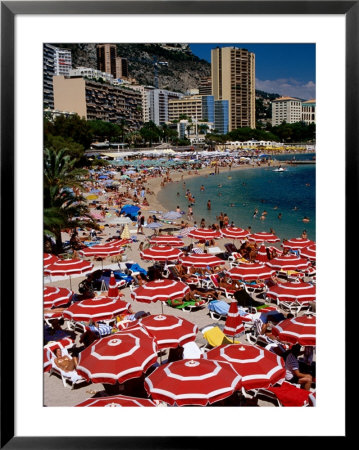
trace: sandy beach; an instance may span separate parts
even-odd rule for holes
[[[91,397],[95,394],[104,390],[103,384],[90,384],[79,386],[72,390],[64,387],[59,377],[55,375],[50,376],[49,373],[44,373],[44,388],[43,405],[48,406],[73,406]],[[164,304],[163,309],[164,314],[174,314],[197,324],[200,330],[209,325],[216,325],[223,328],[224,320],[216,321],[212,320],[207,308],[189,312],[174,309]],[[137,225],[133,223],[129,225],[130,235],[137,235],[138,241],[126,246],[123,261],[130,262],[135,262],[146,269],[151,266],[152,262],[140,260],[139,244],[153,234],[153,230],[144,227],[144,234],[137,234]],[[145,195],[150,205],[142,210],[146,219],[152,211],[167,211],[158,199],[158,194],[161,189],[166,189],[166,185],[161,187],[161,177],[148,177],[145,186],[153,193]],[[134,312],[143,311],[158,315],[161,311],[161,304],[157,302],[148,304],[132,301],[130,288],[126,287],[120,291],[124,295],[123,299],[130,303]],[[205,176],[214,171],[213,167],[206,167],[200,170],[179,172],[170,170],[171,183],[179,183],[191,177]],[[44,286],[70,287],[69,277],[45,277]],[[119,226],[109,226],[103,228],[101,236],[101,244],[110,238],[115,236],[119,237],[117,231]],[[111,256],[103,260],[103,267],[118,270],[118,263]],[[87,277],[83,276],[73,276],[71,280],[73,291],[78,292],[78,284]],[[199,347],[204,346],[206,341],[200,331],[195,339]],[[224,244],[233,241],[223,238],[215,242],[215,246],[220,247],[224,251]],[[113,194],[108,192],[97,199],[105,204]],[[102,262],[87,258],[93,262],[94,270],[102,268]],[[237,167],[232,167],[231,170],[243,170],[254,166],[242,165]],[[112,214],[105,217],[105,221],[101,225],[108,223],[113,219],[113,211]],[[189,237],[182,238],[185,246],[193,242]],[[62,234],[63,241],[69,240],[70,236],[66,233]],[[240,336],[240,342],[247,343],[245,336]],[[228,168],[220,167],[220,173],[229,170]],[[259,406],[267,406],[267,402],[260,401]],[[229,268],[227,260],[224,268]],[[78,344],[78,335],[74,344]],[[171,223],[170,228],[177,227]],[[114,177],[119,179],[119,174]],[[177,205],[172,205],[174,210]],[[162,357],[166,360],[166,354]]]

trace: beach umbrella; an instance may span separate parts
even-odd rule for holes
[[[71,299],[73,295],[73,291],[66,288],[49,286],[44,286],[44,292],[43,296],[44,300],[44,307],[49,308],[58,307],[62,305],[66,305]]]
[[[87,321],[91,320],[95,321],[104,320],[110,320],[115,316],[128,310],[130,306],[130,303],[117,299],[105,297],[96,297],[92,299],[88,299],[74,303],[70,307],[63,311],[63,317],[72,320],[79,322],[80,321]]]
[[[145,303],[150,303],[158,301],[161,301],[161,306],[163,311],[162,302],[171,299],[171,300],[182,299],[190,290],[188,285],[180,281],[165,279],[157,279],[159,280],[150,281],[134,290],[131,294],[133,300]]]
[[[106,243],[107,246],[112,247],[119,247],[124,246],[130,243],[131,241],[128,239],[114,239]]]
[[[266,294],[267,297],[274,300],[278,300],[282,302],[305,302],[314,301],[316,298],[316,287],[310,283],[298,282],[286,282],[288,283],[278,284],[270,288],[269,289]]]
[[[293,250],[300,250],[304,248],[312,245],[316,243],[308,239],[302,238],[292,238],[294,239],[284,240],[282,244],[283,248],[289,248]]]
[[[85,257],[100,256],[106,257],[116,255],[120,253],[123,253],[124,249],[118,246],[111,246],[107,244],[97,244],[99,245],[94,245],[85,249],[79,250],[78,252],[81,256]]]
[[[109,286],[107,296],[109,298],[116,298],[120,296],[119,290],[117,284],[113,271],[111,271],[110,279],[109,282]]]
[[[122,395],[114,395],[116,396],[96,397],[90,398],[74,406],[77,407],[157,407],[156,403],[151,400],[138,397],[133,397]]]
[[[237,227],[226,227],[221,230],[223,237],[234,239],[243,239],[249,235],[250,234],[247,230]]]
[[[237,335],[244,332],[244,327],[242,318],[239,313],[237,300],[232,300],[230,304],[229,310],[227,316],[223,333],[228,336],[232,336],[233,338]]]
[[[131,379],[140,377],[144,373],[154,364],[157,362],[157,345],[153,337],[142,327],[134,327],[99,339],[79,353],[78,364],[76,368],[77,372],[87,380],[96,383],[103,383],[110,384],[123,383]]]
[[[160,314],[162,315],[151,315],[143,317],[139,319],[139,324],[145,328],[151,336],[155,338],[157,343],[158,349],[171,348],[177,348],[178,346],[182,346],[187,343],[195,341],[198,330],[198,326],[184,319],[170,315]]]
[[[56,276],[69,276],[70,282],[70,288],[72,291],[71,276],[72,275],[84,274],[90,272],[93,268],[93,264],[87,261],[84,261],[80,259],[70,259],[66,260],[60,260],[46,267],[44,271],[45,275]]]
[[[183,241],[179,238],[175,236],[169,235],[165,235],[161,234],[163,235],[153,237],[150,241],[151,246],[152,245],[165,245],[173,247],[181,247],[184,245]]]
[[[266,247],[262,244],[259,249],[257,253],[256,258],[255,258],[257,262],[261,263],[265,263],[269,261],[266,249]]]
[[[272,233],[263,232],[259,232],[257,233],[251,234],[247,236],[247,237],[249,241],[258,242],[267,242],[271,243],[280,242],[280,239]]]
[[[282,255],[278,257],[274,258],[267,263],[268,266],[274,269],[286,271],[291,270],[303,270],[309,267],[310,263],[307,259],[298,257],[298,256],[290,254],[285,254],[287,255]]]
[[[316,244],[314,244],[299,250],[300,254],[300,256],[306,258],[311,261],[316,261]]]
[[[140,256],[142,260],[163,261],[176,261],[180,258],[183,253],[182,251],[176,248],[170,246],[161,245],[157,246],[154,246],[140,252]]]
[[[230,364],[242,378],[242,385],[246,390],[264,388],[284,381],[286,373],[283,358],[265,349],[255,345],[233,344],[215,347],[204,354],[204,358],[210,360],[222,361]]]
[[[233,280],[254,281],[258,279],[269,279],[275,272],[275,271],[262,264],[256,263],[250,264],[241,264],[227,271],[227,273]]]
[[[217,239],[222,237],[222,235],[220,231],[209,229],[200,228],[196,228],[188,233],[188,237],[204,240],[213,239]]]
[[[125,224],[124,228],[121,234],[121,239],[125,240],[129,240],[131,236],[130,233],[129,229],[127,224]]]
[[[209,254],[201,253],[203,254],[191,254],[180,259],[183,266],[188,267],[200,267],[198,268],[214,267],[225,264],[225,261],[213,255]]]
[[[170,211],[162,215],[163,219],[168,220],[175,220],[181,218],[182,216],[181,214],[175,211]]]
[[[86,199],[89,200],[94,200],[98,199],[98,195],[94,194],[91,194],[87,196]]]
[[[145,388],[149,395],[155,400],[163,401],[171,405],[177,404],[179,406],[190,405],[205,406],[224,399],[228,397],[236,391],[241,389],[242,385],[240,376],[231,365],[223,362],[203,359],[190,360],[188,359],[165,364],[155,369],[149,376],[145,378]]]
[[[44,268],[45,268],[57,261],[61,259],[55,255],[47,253],[44,253],[43,256],[43,264]]]
[[[287,342],[293,344],[297,343],[303,346],[316,346],[316,317],[313,315],[305,315],[290,319],[286,319],[282,321],[273,327],[272,328],[272,334],[276,337],[283,342]]]

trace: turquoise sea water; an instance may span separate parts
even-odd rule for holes
[[[185,196],[187,188],[195,198],[193,208],[194,218],[198,225],[203,217],[206,221],[206,225],[218,222],[217,217],[220,212],[226,213],[235,225],[243,228],[252,227],[252,232],[269,231],[271,227],[279,238],[286,239],[300,237],[302,231],[306,229],[309,239],[315,240],[315,164],[308,165],[288,166],[285,172],[274,172],[272,167],[250,168],[242,170],[221,172],[220,174],[185,179],[185,185],[181,181],[169,184],[158,194],[159,201],[169,210],[174,210],[178,204],[186,214],[189,203]],[[267,211],[266,220],[260,220],[263,211]],[[207,200],[211,200],[211,211],[207,210]],[[308,216],[311,222],[305,223],[301,220]],[[258,209],[257,217],[253,218],[254,210]],[[199,190],[203,183],[205,191]],[[280,213],[282,218],[277,218]]]

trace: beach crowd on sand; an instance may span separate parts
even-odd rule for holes
[[[165,160],[158,164],[152,159],[137,159],[90,168],[81,186],[74,185],[71,192],[84,198],[88,209],[81,221],[82,225],[61,229],[61,248],[50,233],[44,237],[44,406],[315,406],[315,356],[316,292],[315,244],[304,233],[282,242],[272,231],[246,229],[219,214],[214,224],[196,220],[192,210],[182,211],[174,205],[173,211],[166,211],[157,199],[158,192],[170,183],[184,184],[187,178],[212,174],[220,179],[221,171],[275,164],[267,159],[251,162],[227,156],[213,158]]]

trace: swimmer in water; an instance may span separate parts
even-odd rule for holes
[[[217,186],[221,188],[222,186],[222,184],[220,184]]]
[[[201,184],[200,191],[204,191],[205,189],[203,184],[202,186]]]
[[[278,208],[278,206],[276,206],[272,209],[277,210]]]
[[[278,219],[281,219],[282,218],[282,214],[280,212],[278,215]]]
[[[257,218],[256,217],[258,213],[258,209],[255,209],[253,216],[253,218]]]
[[[303,222],[309,222],[310,220],[306,215],[303,219]]]

